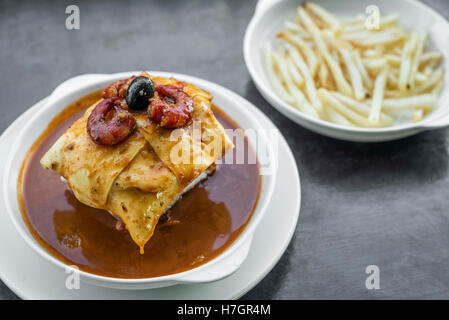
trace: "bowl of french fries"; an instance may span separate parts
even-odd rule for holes
[[[245,35],[244,46],[245,61],[255,85],[268,102],[280,112],[297,123],[315,132],[338,139],[362,142],[377,142],[402,138],[425,130],[449,126],[449,94],[447,66],[449,59],[449,23],[440,15],[420,2],[412,0],[379,0],[374,3],[369,0],[320,0],[312,2],[281,0],[260,0]]]

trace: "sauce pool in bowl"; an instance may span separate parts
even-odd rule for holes
[[[261,185],[258,164],[219,164],[215,173],[188,192],[168,211],[171,221],[180,222],[170,225],[161,223],[157,226],[154,234],[145,247],[143,256],[127,232],[116,229],[117,219],[107,212],[89,207],[78,201],[58,174],[43,169],[40,164],[40,159],[66,129],[84,113],[85,109],[101,98],[101,92],[95,92],[84,97],[69,106],[51,122],[48,128],[34,144],[23,163],[18,185],[19,202],[24,220],[36,241],[56,258],[67,264],[78,266],[81,270],[98,275],[121,278],[148,278],[182,272],[194,268],[211,260],[224,251],[234,242],[246,227],[257,205]],[[214,107],[215,116],[225,129],[238,129],[238,125],[230,119],[218,108]],[[247,158],[256,158],[253,150],[244,137],[244,146]],[[237,130],[235,135],[242,134]]]

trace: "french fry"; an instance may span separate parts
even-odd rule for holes
[[[415,83],[415,78],[418,72],[419,64],[419,63],[427,36],[426,32],[421,32],[423,33],[418,34],[417,39],[416,49],[412,58],[411,67],[411,68],[408,81],[411,87],[414,87]]]
[[[278,52],[273,52],[272,54],[272,58],[277,69],[278,69],[281,81],[281,83],[285,84],[285,87],[288,87],[289,82],[293,82],[292,81],[290,77],[290,74],[286,65],[285,59],[282,58],[280,53]]]
[[[387,98],[399,98],[406,97],[409,95],[405,92],[401,91],[397,89],[391,90],[387,89],[385,90],[384,91],[384,97]]]
[[[321,100],[327,104],[325,105],[333,108],[333,109],[341,114],[350,121],[357,125],[362,126],[371,126],[371,125],[366,118],[355,112],[351,109],[347,107],[334,97],[330,92],[323,88],[318,89],[318,94]]]
[[[380,58],[376,59],[362,59],[363,64],[365,67],[366,68],[373,71],[377,71],[381,70],[385,68],[387,64],[387,60],[383,58]]]
[[[413,53],[416,47],[417,41],[417,36],[416,32],[412,32],[410,39],[406,43],[404,47],[401,64],[399,78],[399,83],[398,85],[400,90],[404,91],[410,88],[409,78],[410,79],[409,75],[411,71],[411,61]]]
[[[287,31],[291,32],[303,38],[310,38],[310,37],[302,27],[298,24],[293,22],[287,21],[286,21],[284,25]]]
[[[307,2],[304,5],[306,9],[316,16],[318,17],[324,22],[334,31],[341,31],[342,27],[340,21],[337,19],[325,9],[322,7],[313,3]]]
[[[299,110],[309,115],[314,118],[320,118],[319,114],[306,98],[302,92],[302,91],[295,87],[291,87],[291,92],[295,99],[295,104]]]
[[[414,77],[414,80],[418,83],[422,83],[428,80],[428,76],[426,74],[419,72],[418,71]]]
[[[341,92],[349,96],[352,96],[352,91],[350,86],[344,77],[341,69],[338,63],[337,64],[330,54],[324,41],[321,36],[320,31],[316,26],[310,17],[307,13],[303,8],[299,7],[298,10],[298,15],[306,29],[312,36],[319,51],[323,56],[329,67],[332,73],[337,86]]]
[[[358,23],[360,24],[354,24],[346,25],[343,27],[343,31],[341,31],[345,34],[348,34],[362,31],[366,30],[366,26],[362,23]]]
[[[388,29],[384,31],[363,31],[355,33],[344,34],[340,37],[344,40],[346,40],[363,47],[381,45],[387,45],[398,41],[404,38],[406,35],[398,30],[394,29]]]
[[[364,84],[366,88],[371,89],[373,85],[373,83],[367,72],[367,71],[362,61],[360,56],[359,51],[355,51],[354,56],[355,62],[361,76],[363,80]]]
[[[300,90],[294,84],[287,66],[287,62],[283,59],[277,53],[273,53],[273,58],[278,66],[280,71],[280,75],[287,88],[289,93],[296,101],[292,104],[295,106],[301,111],[315,118],[319,118],[318,114],[315,110],[309,103]]]
[[[421,67],[431,61],[435,61],[439,62],[442,58],[443,56],[440,52],[432,51],[431,52],[427,52],[422,54],[419,61],[420,65],[419,67]]]
[[[436,84],[442,80],[444,71],[443,67],[439,67],[436,71],[433,72],[426,82],[425,82],[414,88],[413,89],[413,93],[419,94],[429,90],[435,86]]]
[[[320,81],[321,86],[326,87],[327,87],[328,74],[329,74],[327,67],[327,66],[320,54],[319,57],[319,68],[318,73]]]
[[[389,110],[414,109],[421,108],[428,110],[432,109],[436,103],[437,103],[438,99],[436,95],[430,93],[430,94],[415,95],[415,96],[401,98],[393,99],[383,99],[382,107],[385,111]]]
[[[354,126],[351,122],[342,115],[330,107],[325,107],[325,111],[329,121],[334,123],[346,126]]]
[[[388,66],[380,72],[375,81],[374,88],[372,103],[371,107],[371,111],[369,115],[369,120],[372,124],[376,124],[379,122],[380,114],[382,106],[382,99],[383,101],[385,87],[388,73]]]
[[[265,67],[266,65],[266,71],[268,79],[272,85],[277,94],[286,102],[291,104],[295,101],[285,89],[275,73],[273,63],[273,56],[272,58],[273,53],[271,47],[269,43],[265,43],[263,48]]]
[[[375,59],[376,58],[381,58],[381,52],[378,51],[380,50],[374,49],[368,49],[363,52],[364,57],[369,58]]]
[[[311,47],[304,41],[300,38],[299,37],[295,37],[290,33],[286,32],[282,32],[278,34],[278,38],[279,37],[284,39],[297,48],[304,55],[310,70],[312,77],[314,77],[316,73],[316,70],[318,66],[318,59],[315,54]]]
[[[287,64],[288,70],[291,76],[294,83],[300,88],[302,88],[304,84],[304,79],[299,72],[296,66],[292,60],[291,57],[287,57]]]
[[[367,104],[345,96],[338,92],[331,92],[331,94],[341,102],[350,108],[364,116],[368,117],[370,113],[371,109]],[[393,124],[393,119],[389,116],[386,114],[382,112],[380,112],[380,121],[383,125],[388,126]]]
[[[350,50],[344,49],[340,49],[341,54],[350,76],[351,83],[353,88],[354,96],[355,96],[357,100],[361,100],[365,98],[365,90],[364,90],[361,76],[353,60],[349,51]]]
[[[340,68],[340,61],[339,56],[337,51],[334,51],[332,54],[332,56],[335,61]],[[342,71],[342,72],[344,76],[344,72],[343,69],[339,69]]]
[[[397,88],[398,86],[398,79],[394,72],[390,69],[390,72],[388,72],[387,79],[387,85],[391,86],[389,87]]]
[[[384,55],[384,60],[385,58],[389,66],[396,68],[400,67],[401,63],[402,62],[401,57],[391,54],[388,54]]]
[[[366,39],[394,39],[394,41],[396,41],[400,38],[397,38],[398,35],[402,36],[406,35],[403,33],[398,29],[391,28],[393,29],[389,29],[381,31],[373,31],[366,29],[361,31],[349,33],[345,33],[341,35],[341,39],[351,41],[362,41]]]
[[[329,47],[336,55],[339,48],[334,33],[330,30],[322,30],[321,32],[321,36],[326,44],[328,45],[328,49]]]
[[[288,53],[292,60],[298,68],[304,78],[305,82],[306,91],[309,98],[312,104],[318,112],[322,112],[322,105],[320,100],[317,96],[316,89],[313,79],[309,71],[305,62],[299,53],[293,48],[287,48]]]

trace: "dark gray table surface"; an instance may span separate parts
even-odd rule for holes
[[[300,127],[283,116],[268,104],[257,91],[246,69],[242,54],[242,46],[244,31],[253,13],[256,1],[205,1],[0,1],[0,8],[0,132],[4,131],[17,117],[33,104],[50,93],[63,80],[84,73],[108,73],[133,70],[157,70],[184,73],[210,80],[226,87],[245,97],[270,117],[286,138],[293,151],[300,171],[302,187],[302,207],[296,233],[285,254],[274,268],[244,299],[375,299],[408,298],[449,299],[449,214],[448,129],[426,132],[399,141],[375,144],[362,144],[343,142],[321,136]],[[65,7],[70,4],[78,4],[81,12],[81,30],[68,31],[65,27]],[[380,290],[367,290],[365,286],[365,267],[373,264],[380,268]],[[449,18],[449,0],[426,0],[428,4]],[[17,298],[0,280],[0,300]]]

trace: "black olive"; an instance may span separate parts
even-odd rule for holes
[[[149,99],[153,97],[155,89],[152,80],[144,76],[141,76],[134,79],[129,86],[126,93],[126,102],[129,108],[133,110],[141,110],[145,108],[149,105]]]

